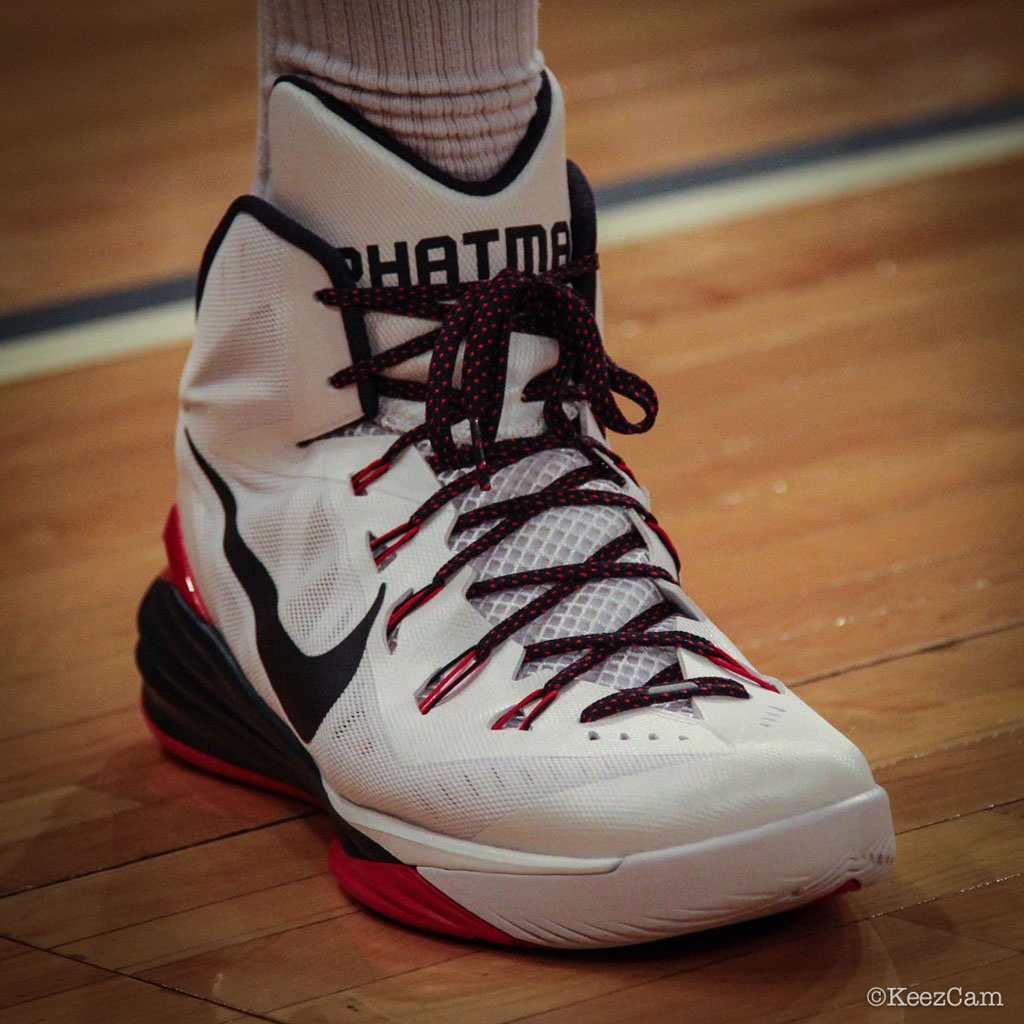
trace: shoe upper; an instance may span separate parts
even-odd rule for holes
[[[760,675],[680,589],[674,554],[650,513],[648,494],[610,453],[602,424],[614,418],[612,390],[647,397],[649,391],[605,359],[599,345],[600,303],[592,257],[593,204],[576,171],[567,174],[559,87],[547,76],[534,123],[506,168],[488,183],[460,183],[435,170],[305,82],[279,81],[270,103],[270,185],[267,197],[238,199],[212,239],[201,273],[196,339],[181,384],[178,503],[184,542],[203,601],[253,687],[309,747],[329,787],[345,799],[442,834],[496,846],[573,856],[622,855],[751,828],[836,802],[871,788],[871,774],[858,750],[777,681]],[[485,328],[501,340],[494,362],[487,345],[472,341]],[[585,325],[551,326],[568,312]]]

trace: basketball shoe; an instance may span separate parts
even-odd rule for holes
[[[168,750],[205,769],[316,801],[337,823],[329,862],[343,889],[376,911],[437,931],[498,942],[577,947],[635,943],[767,914],[881,877],[892,859],[893,837],[888,802],[859,751],[777,680],[761,675],[680,589],[678,560],[640,485],[609,446],[606,433],[647,430],[657,411],[652,387],[607,358],[600,337],[594,202],[582,174],[564,158],[563,107],[556,83],[547,75],[529,131],[501,173],[484,183],[453,180],[302,79],[280,79],[270,100],[270,179],[266,198],[238,198],[214,234],[200,270],[197,334],[183,374],[177,444],[180,489],[165,532],[169,566],[142,600],[138,651],[145,714]],[[627,419],[615,396],[629,398],[641,412]]]

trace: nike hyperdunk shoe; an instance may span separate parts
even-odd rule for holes
[[[488,182],[454,181],[302,79],[280,79],[270,100],[270,186],[266,198],[240,197],[217,228],[200,269],[197,336],[184,372],[177,442],[180,489],[165,532],[169,565],[141,603],[139,653],[145,712],[158,738],[178,756],[218,773],[308,797],[324,807],[338,826],[329,861],[343,889],[376,911],[437,931],[500,942],[572,947],[635,943],[767,914],[881,877],[892,859],[893,837],[889,805],[860,752],[778,681],[761,675],[680,589],[678,560],[641,487],[609,446],[607,432],[646,431],[657,412],[653,388],[609,359],[601,342],[593,200],[582,174],[565,160],[562,99],[547,76],[528,133],[504,169]]]

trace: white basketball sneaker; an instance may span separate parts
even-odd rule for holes
[[[500,942],[570,947],[635,943],[767,914],[881,877],[892,859],[893,835],[888,802],[859,751],[776,680],[763,677],[681,591],[674,549],[648,509],[648,496],[606,444],[605,430],[647,430],[657,409],[651,386],[609,361],[599,338],[594,205],[584,178],[565,158],[561,96],[548,76],[530,130],[503,171],[485,183],[454,181],[309,84],[282,78],[270,99],[270,195],[237,199],[214,235],[200,270],[197,333],[181,386],[178,500],[165,532],[170,566],[142,601],[138,655],[146,715],[167,749],[211,771],[312,799],[327,809],[339,828],[329,861],[344,890],[377,911],[437,931]],[[639,405],[643,420],[632,424],[616,405],[616,393]]]

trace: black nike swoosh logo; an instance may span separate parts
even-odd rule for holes
[[[309,743],[330,710],[354,677],[366,648],[368,635],[385,597],[385,584],[381,585],[373,605],[355,628],[332,649],[319,655],[308,656],[298,648],[281,622],[278,611],[278,593],[270,573],[241,537],[237,524],[237,504],[229,487],[198,451],[187,432],[186,437],[193,456],[213,487],[223,507],[225,518],[223,549],[228,562],[248,597],[254,613],[257,649],[271,684],[289,720],[303,741]]]

